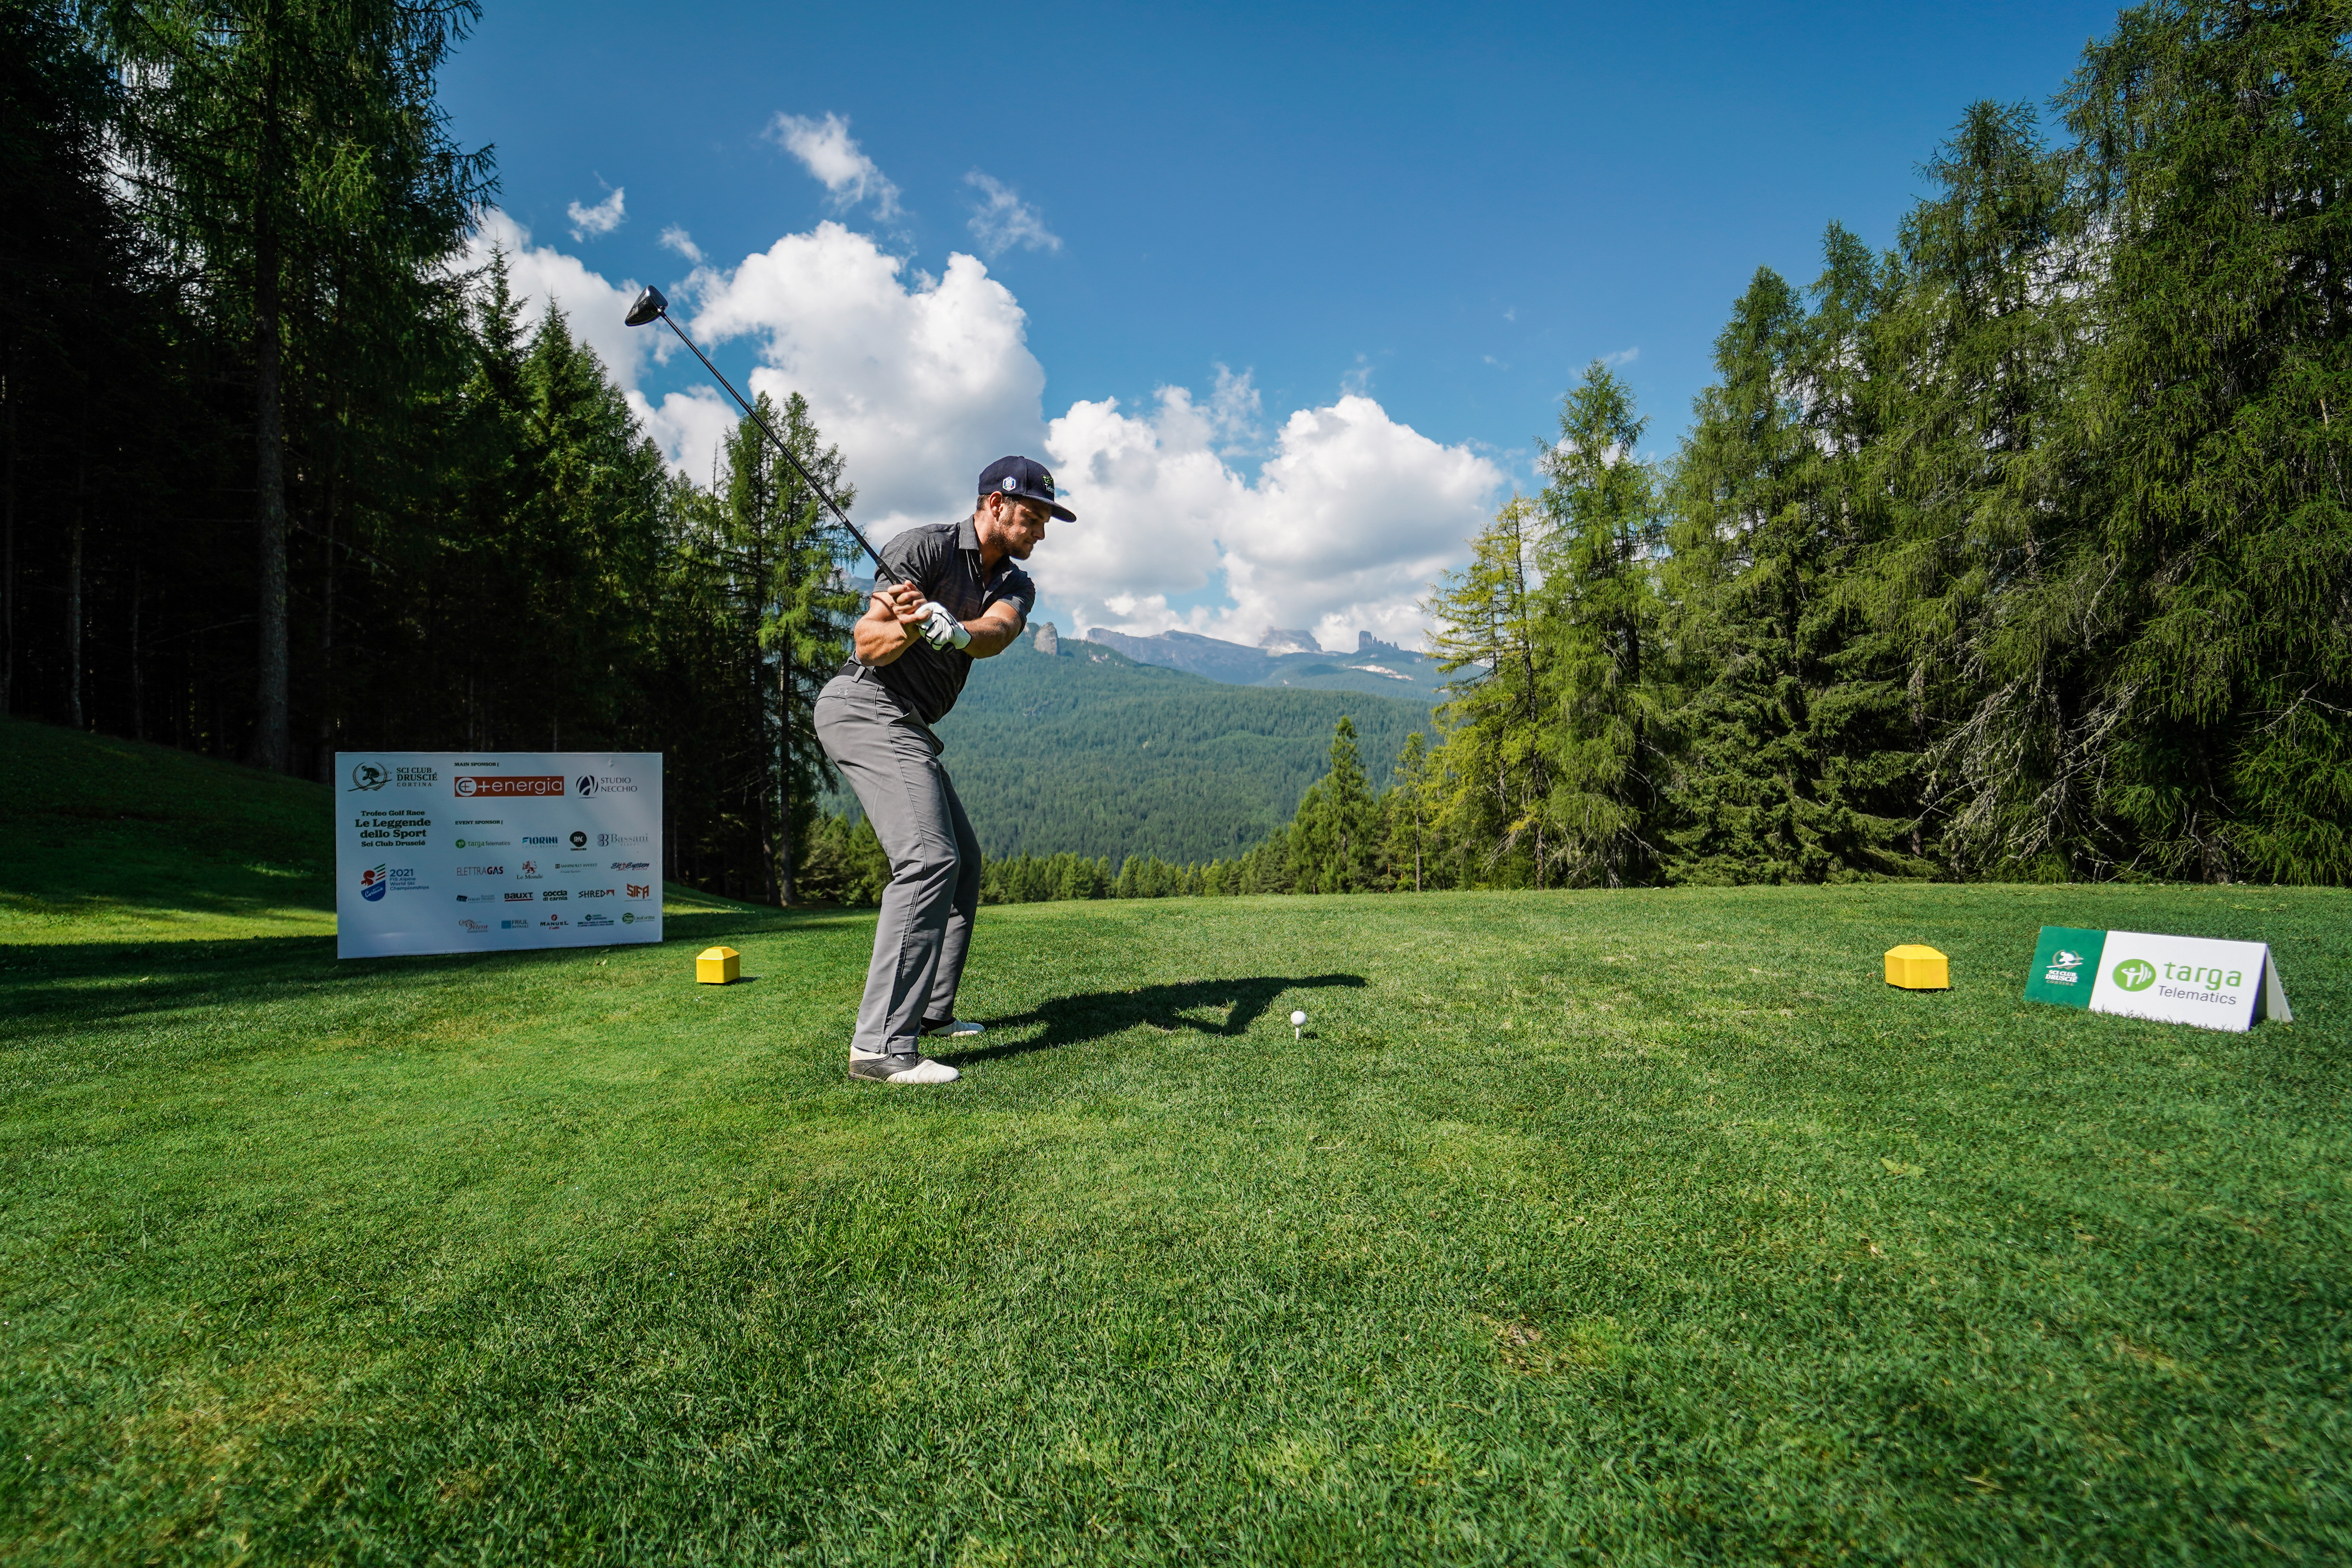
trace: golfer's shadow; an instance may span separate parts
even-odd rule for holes
[[[1360,975],[1334,973],[1307,976],[1263,976],[1153,985],[1053,998],[1025,1014],[991,1020],[991,1029],[1009,1031],[1042,1024],[1042,1029],[1032,1038],[954,1054],[940,1053],[940,1059],[959,1064],[982,1061],[1103,1037],[1141,1025],[1215,1036],[1243,1035],[1285,992],[1328,988],[1364,988],[1369,983]]]

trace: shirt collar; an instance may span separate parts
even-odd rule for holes
[[[958,526],[958,545],[960,549],[978,556],[982,548],[977,533],[975,516],[966,514]],[[1013,558],[1008,553],[998,561],[993,568],[982,564],[979,568],[983,584],[991,583],[1014,566]]]

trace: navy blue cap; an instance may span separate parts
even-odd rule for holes
[[[994,490],[1037,502],[1045,506],[1055,518],[1074,522],[1076,514],[1056,500],[1055,476],[1045,467],[1026,457],[1008,456],[990,464],[979,476],[978,493],[984,495]]]

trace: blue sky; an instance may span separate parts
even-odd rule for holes
[[[681,317],[711,322],[723,366],[805,391],[841,437],[873,517],[912,520],[965,489],[995,440],[1061,443],[1048,457],[1094,510],[1038,553],[1048,607],[1083,624],[1188,625],[1244,639],[1268,620],[1351,646],[1350,625],[1408,633],[1413,587],[1514,481],[1581,364],[1614,355],[1654,420],[1652,447],[1672,450],[1729,303],[1759,264],[1809,280],[1831,218],[1884,247],[1918,188],[1916,168],[1973,99],[2047,100],[2115,15],[2108,5],[1541,6],[792,7],[703,5],[648,24],[655,7],[495,1],[443,76],[443,97],[461,142],[497,145],[503,211],[543,254],[536,273],[575,312],[609,306],[557,277],[678,283]],[[962,403],[930,379],[858,384],[855,355],[890,356],[898,331],[993,364]],[[683,356],[625,369],[648,403],[681,418],[652,426],[690,468],[694,381]],[[801,148],[862,158],[866,179],[823,184],[778,116],[799,117]],[[831,220],[833,236],[775,258],[757,291],[740,263]],[[620,189],[620,222],[600,233],[572,220]],[[660,239],[673,226],[706,258],[698,292],[687,252]],[[951,253],[977,254],[986,271],[950,276]],[[892,262],[906,301],[874,294]],[[996,224],[972,227],[993,190]]]

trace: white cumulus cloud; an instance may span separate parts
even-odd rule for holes
[[[718,458],[725,437],[740,422],[740,410],[713,386],[667,394],[657,405],[634,388],[627,395],[630,405],[645,430],[680,473],[707,487],[717,487]]]
[[[1087,521],[1048,538],[1056,550],[1050,578],[1056,598],[1074,605],[1081,626],[1102,625],[1145,634],[1176,627],[1253,644],[1269,627],[1311,627],[1324,646],[1352,650],[1359,629],[1412,644],[1423,626],[1417,603],[1436,574],[1460,558],[1465,538],[1482,524],[1504,476],[1490,460],[1464,447],[1444,446],[1393,420],[1370,398],[1347,394],[1329,405],[1294,412],[1283,424],[1255,481],[1247,480],[1213,449],[1220,421],[1181,388],[1165,388],[1149,413],[1122,414],[1114,400],[1078,403],[1049,426],[1048,448],[1071,504]],[[1225,603],[1177,612],[1170,600],[1198,595],[1222,574]]]
[[[499,209],[489,210],[469,243],[466,265],[471,268],[488,264],[493,247],[506,252],[512,292],[525,306],[525,321],[535,322],[551,305],[562,310],[575,337],[593,349],[621,387],[634,391],[655,342],[653,328],[631,329],[623,319],[639,289],[634,280],[614,285],[572,257],[548,247],[533,247],[529,231]]]
[[[827,441],[839,443],[857,489],[859,523],[877,537],[915,522],[935,521],[970,507],[980,468],[997,457],[1034,447],[1042,435],[1043,368],[1025,346],[1026,317],[1013,295],[975,257],[955,254],[937,279],[881,250],[872,238],[828,220],[805,234],[788,235],[726,273],[698,272],[692,330],[706,347],[742,337],[757,341],[761,363],[750,374],[751,386],[780,400],[793,390],[804,395]]]
[[[571,232],[575,242],[584,242],[588,237],[607,234],[617,228],[625,220],[624,188],[614,187],[604,201],[593,206],[584,206],[577,199],[569,204],[567,215],[571,222]]]
[[[1131,410],[1114,398],[1076,401],[1049,421],[1044,409],[1045,369],[1029,349],[1022,305],[978,257],[955,253],[936,278],[839,223],[824,222],[725,268],[699,266],[672,307],[707,349],[748,342],[757,357],[746,391],[805,396],[825,441],[839,444],[857,494],[854,516],[877,543],[908,525],[948,520],[969,510],[979,469],[1005,453],[1026,453],[1047,461],[1079,521],[1055,523],[1030,564],[1045,612],[1073,631],[1100,625],[1147,634],[1177,626],[1253,644],[1269,627],[1311,627],[1324,646],[1352,650],[1359,629],[1412,645],[1423,630],[1417,603],[1437,573],[1459,562],[1506,480],[1494,461],[1465,447],[1444,445],[1392,419],[1374,398],[1354,390],[1265,427],[1252,376],[1218,364],[1206,395],[1171,384]],[[621,324],[635,284],[609,284],[573,258],[530,245],[529,233],[494,211],[475,243],[478,263],[495,243],[508,251],[515,289],[539,306],[556,302],[614,372],[645,427],[680,471],[703,483],[737,411],[699,379],[653,402],[638,389],[657,337]]]
[[[679,255],[690,263],[699,265],[705,261],[705,254],[684,227],[673,224],[665,227],[658,237],[658,244]]]
[[[1017,192],[982,172],[975,170],[966,174],[964,181],[980,194],[968,226],[991,258],[1012,247],[1058,251],[1064,242],[1048,229],[1035,208],[1021,200]]]
[[[838,207],[845,208],[871,200],[877,219],[887,220],[898,216],[898,190],[848,133],[849,122],[845,118],[828,111],[821,121],[779,112],[772,122],[769,133],[827,188]]]

